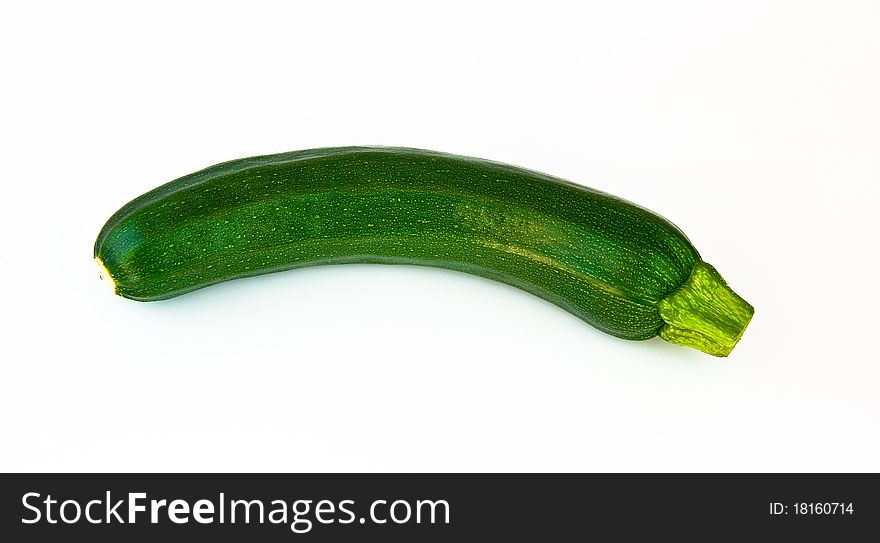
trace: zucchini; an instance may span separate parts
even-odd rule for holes
[[[639,341],[656,336],[718,356],[728,356],[750,320],[754,309],[731,290],[714,268],[702,261],[698,252],[678,228],[658,215],[622,199],[537,172],[490,161],[410,148],[349,147],[317,149],[228,161],[167,183],[127,203],[106,222],[96,241],[93,254],[103,277],[120,296],[141,301],[165,300],[222,281],[319,264],[366,263],[426,265],[462,271],[516,286],[562,307],[600,330],[621,338]]]

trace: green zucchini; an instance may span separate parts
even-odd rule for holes
[[[409,148],[351,147],[316,149],[236,160],[216,165],[158,187],[126,204],[107,221],[96,241],[93,254],[103,277],[122,297],[143,301],[168,299],[222,281],[319,264],[370,263],[425,265],[462,271],[516,286],[562,307],[599,329],[623,339],[642,340],[656,336],[718,356],[728,356],[750,320],[754,309],[731,290],[713,267],[705,263],[683,233],[665,218],[622,199],[537,172],[495,162]]]

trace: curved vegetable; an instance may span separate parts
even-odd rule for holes
[[[97,239],[93,253],[103,276],[122,297],[143,301],[166,299],[222,281],[311,265],[349,263],[417,264],[462,271],[514,285],[558,305],[605,332],[626,339],[640,340],[656,336],[718,356],[726,356],[740,339],[754,309],[730,289],[714,268],[704,262],[683,233],[666,219],[622,199],[540,173],[489,161],[408,148],[351,147],[317,149],[236,160],[216,165],[165,184],[127,203],[108,220]]]

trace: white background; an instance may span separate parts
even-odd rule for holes
[[[876,2],[442,2],[164,3],[29,2],[0,12],[2,174],[0,344],[0,470],[275,471],[880,471],[877,242],[880,169],[880,5]],[[702,253],[757,310],[754,320],[730,359],[718,359],[661,341],[627,342],[602,334],[556,307],[509,287],[453,272],[402,267],[360,266],[313,268],[220,285],[167,302],[144,304],[113,297],[92,266],[92,243],[105,220],[126,201],[168,180],[227,159],[306,148],[362,144],[413,146],[493,159],[551,173],[631,199],[677,222]]]

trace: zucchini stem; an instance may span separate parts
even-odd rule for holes
[[[694,348],[714,356],[725,357],[730,353],[744,332],[754,313],[754,308],[730,288],[715,268],[705,262],[699,261],[694,268],[689,278],[681,288],[661,301],[658,306],[660,316],[666,324],[660,329],[660,336],[668,342]]]

